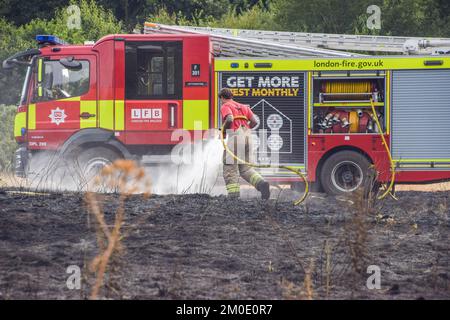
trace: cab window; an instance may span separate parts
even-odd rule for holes
[[[165,99],[169,99],[178,100],[182,99],[182,45],[181,41],[165,42],[151,41],[153,42],[128,42],[126,45],[126,98],[138,100]]]
[[[89,90],[90,82],[89,65],[89,61],[82,60],[80,61],[81,67],[74,69],[69,69],[65,67],[58,61],[47,60],[43,60],[39,62],[41,65],[38,69],[37,75],[36,88],[34,96],[34,101],[48,101],[75,97],[85,95]]]

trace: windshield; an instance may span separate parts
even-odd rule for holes
[[[42,95],[36,99],[42,101],[47,101],[80,96],[88,92],[89,88],[89,62],[84,60],[80,60],[81,68],[78,70],[74,70],[66,68],[58,60],[47,60],[43,62],[42,89]]]
[[[19,103],[19,105],[25,105],[27,102],[27,97],[29,85],[31,77],[32,70],[32,66],[28,66],[27,69],[25,78],[22,89],[21,93],[21,97]],[[34,62],[34,59],[33,60]]]

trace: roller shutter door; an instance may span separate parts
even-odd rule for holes
[[[413,159],[450,159],[450,70],[409,70],[407,71],[394,71],[392,79],[392,148],[394,159],[400,160]]]

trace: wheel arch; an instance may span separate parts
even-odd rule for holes
[[[364,156],[372,165],[374,162],[371,156],[363,150],[357,147],[351,146],[340,146],[335,148],[334,148],[327,151],[321,158],[316,168],[315,177],[316,175],[316,181],[320,181],[320,173],[322,169],[325,162],[333,155],[339,152],[344,151],[352,151],[357,152]]]
[[[113,132],[107,130],[94,128],[92,129],[84,129],[79,131],[74,134],[68,139],[66,140],[59,150],[60,154],[65,155],[69,155],[79,151],[87,149],[91,147],[101,146],[100,145],[110,149],[118,153],[122,156],[127,159],[132,158],[132,154],[128,150],[121,142],[116,139]]]

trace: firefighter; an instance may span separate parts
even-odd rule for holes
[[[248,105],[244,105],[234,101],[232,91],[227,88],[220,90],[219,97],[222,103],[221,110],[221,115],[224,125],[224,129],[228,137],[227,141],[227,145],[232,152],[240,158],[252,163],[252,152],[251,129],[255,127],[258,123],[252,111]],[[224,149],[223,160],[223,175],[226,185],[228,196],[236,198],[240,196],[240,190],[239,177],[241,177],[256,188],[261,194],[262,199],[269,199],[270,195],[270,184],[264,180],[260,174],[251,167],[245,164],[240,164],[234,159]],[[248,121],[241,119],[233,119],[236,117],[245,117]],[[241,156],[244,154],[245,159]]]

